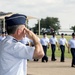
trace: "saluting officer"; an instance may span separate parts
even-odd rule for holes
[[[41,43],[39,41],[37,36],[31,31],[27,28],[25,27],[26,23],[26,21],[27,17],[25,15],[21,14],[14,14],[8,17],[5,17],[6,29],[6,30],[8,34],[4,40],[0,42],[0,75],[27,75],[27,68],[26,70],[27,65],[26,60],[28,59],[32,59],[36,58],[39,59],[43,57],[44,55],[43,49]],[[19,41],[23,39],[25,36],[25,35],[29,37],[28,38],[32,39],[34,43],[34,46],[35,48],[28,46],[25,45],[20,42]]]
[[[72,62],[71,67],[75,67],[75,33],[72,33],[72,38],[69,42],[69,47],[71,50],[72,58]]]
[[[47,49],[49,45],[49,38],[48,38],[46,33],[43,33],[43,38],[40,39],[40,41],[41,43],[45,54],[43,58],[42,57],[42,62],[46,62],[44,61],[48,62],[47,51]]]
[[[55,38],[55,34],[56,36],[55,31],[52,35],[52,36],[49,41],[51,45],[52,54],[51,59],[51,61],[56,61],[55,55],[56,45],[57,43],[58,45],[58,41],[56,37]]]
[[[65,43],[68,48],[68,44],[66,38],[64,38],[64,34],[62,32],[61,37],[59,40],[59,43],[61,51],[61,55],[60,62],[64,62],[64,58],[65,48]]]

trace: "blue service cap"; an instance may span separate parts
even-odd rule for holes
[[[73,31],[72,36],[75,36],[75,33]]]
[[[64,33],[61,33],[61,35],[64,35]]]
[[[5,34],[5,32],[2,32],[2,34]]]
[[[26,22],[27,16],[26,16],[22,14],[14,14],[8,17],[5,17],[5,22],[7,26],[11,26],[24,24],[25,26]]]
[[[44,35],[46,35],[45,31],[43,34]]]

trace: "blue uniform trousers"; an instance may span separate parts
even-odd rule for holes
[[[43,46],[45,45],[41,46],[43,47],[44,53],[45,54],[42,59],[42,61],[43,63],[45,59],[47,63],[48,59],[47,54],[47,46]]]
[[[43,49],[46,56],[47,54],[47,46],[43,46]]]
[[[60,61],[63,62],[64,62],[64,59],[65,47],[64,45],[60,45],[61,53],[61,57]]]
[[[75,48],[71,48],[72,60],[72,66],[75,65]]]
[[[51,44],[51,48],[52,52],[51,60],[54,61],[55,59],[55,55],[56,45],[55,44]]]

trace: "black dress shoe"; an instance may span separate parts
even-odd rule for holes
[[[52,60],[54,61],[58,60],[56,59]]]
[[[71,65],[71,67],[75,68],[75,65]]]
[[[45,62],[43,59],[42,62]]]
[[[54,59],[55,62],[57,59]]]
[[[56,61],[58,59],[51,59],[51,61]]]
[[[45,61],[48,62],[48,60]]]
[[[37,62],[38,60],[39,59],[35,59],[33,60]]]
[[[66,62],[63,60],[59,61],[62,62]]]

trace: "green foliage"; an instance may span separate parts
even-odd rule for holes
[[[70,29],[74,30],[75,33],[75,26],[72,26]]]
[[[40,22],[40,26],[41,30],[43,28],[49,29],[50,27],[54,29],[56,32],[59,28],[60,30],[60,23],[58,19],[59,18],[51,17],[46,17],[45,19],[41,19]],[[34,29],[34,33],[36,31],[37,33],[38,29],[38,25],[39,27],[38,23],[39,24],[38,22],[33,29]]]

